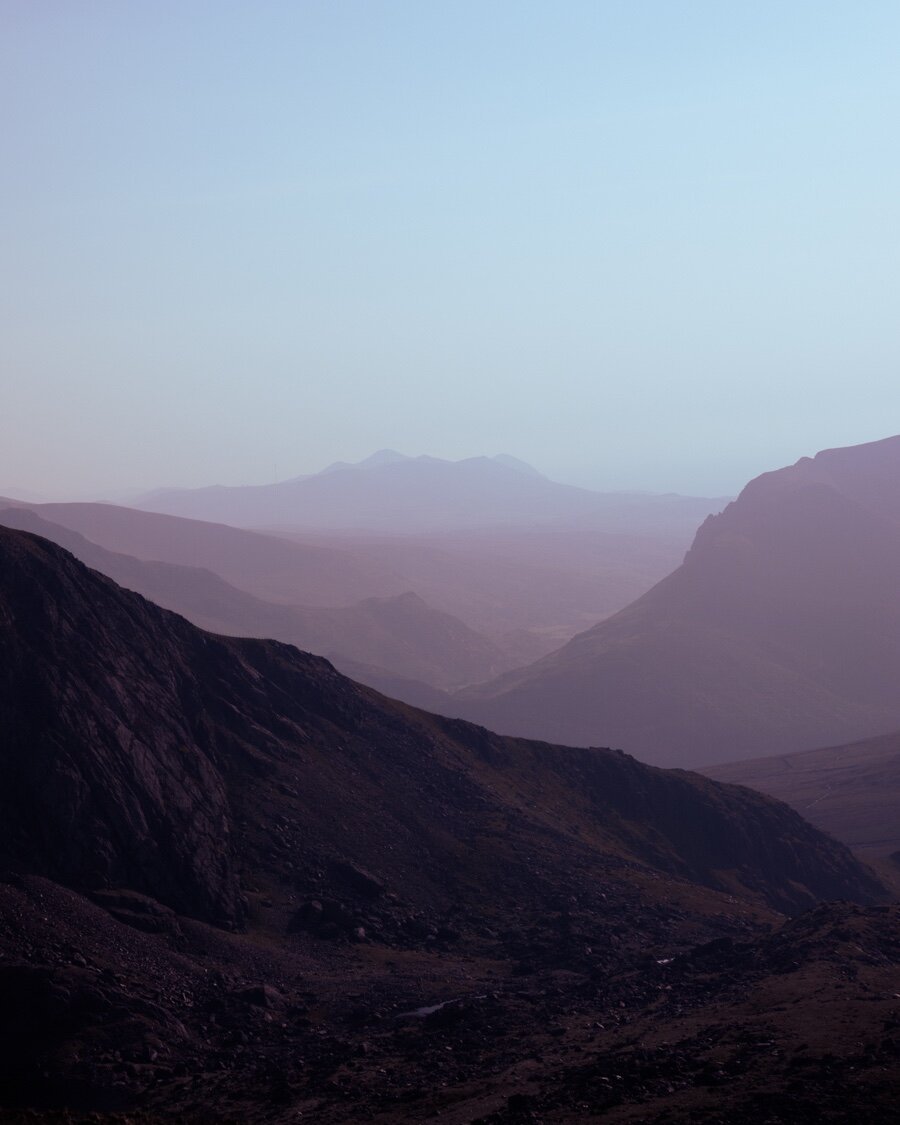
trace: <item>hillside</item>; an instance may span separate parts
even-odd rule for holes
[[[895,733],[852,744],[727,764],[704,770],[707,775],[722,781],[748,786],[777,798],[797,809],[806,819],[868,858],[900,854],[900,734]]]
[[[276,531],[291,541],[340,549],[360,562],[397,575],[429,604],[457,617],[514,653],[522,651],[521,665],[552,651],[580,631],[626,606],[680,564],[705,513],[696,515],[681,527],[657,532],[633,533],[607,530],[604,521],[556,522],[531,526],[480,529],[428,534],[323,533]]]
[[[279,643],[214,637],[88,570],[59,547],[25,533],[2,529],[0,536],[0,709],[6,738],[0,764],[0,870],[0,988],[0,1082],[8,1106],[144,1109],[178,1121],[295,1119],[298,1106],[329,1123],[385,1112],[388,1120],[421,1120],[456,1103],[467,1117],[509,1109],[521,1088],[513,1069],[537,1052],[549,1054],[531,1090],[571,1119],[587,1076],[577,1074],[585,1032],[613,1052],[663,983],[655,966],[673,964],[671,1017],[706,1020],[714,968],[726,1007],[767,968],[795,955],[791,932],[772,946],[765,927],[825,896],[871,901],[884,893],[869,871],[786,807],[744,789],[644,766],[618,752],[567,749],[510,739],[398,705],[341,677],[328,663]],[[860,940],[887,951],[890,917],[859,911]],[[678,1050],[659,1074],[700,1073],[709,1062]],[[625,1099],[641,1098],[650,1072],[631,1073],[624,1061]],[[893,1090],[882,1069],[876,1090]]]
[[[736,501],[704,523],[682,565],[634,603],[536,663],[458,696],[457,711],[500,730],[578,744],[613,744],[659,764],[695,766],[832,744],[884,733],[900,726],[900,700],[895,689],[900,670],[900,536],[895,497],[900,494],[900,437],[826,453],[750,482]]]

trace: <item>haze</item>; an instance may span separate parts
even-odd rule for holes
[[[804,451],[871,441],[897,429],[900,340],[895,304],[898,239],[898,8],[892,4],[455,3],[37,4],[3,4],[0,49],[3,131],[0,219],[4,249],[0,493],[19,488],[58,498],[177,485],[260,483],[314,471],[338,458],[355,461],[384,446],[454,459],[503,449],[558,479],[599,488],[636,488],[722,495]]]

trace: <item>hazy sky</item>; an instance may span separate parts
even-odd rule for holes
[[[62,495],[179,484],[264,482],[363,457],[381,446],[454,458],[504,450],[575,483],[724,494],[757,473],[829,446],[852,444],[900,432],[900,3],[558,0],[234,2],[226,0],[0,0],[0,231],[2,238],[0,485]]]

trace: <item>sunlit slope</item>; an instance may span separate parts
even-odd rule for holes
[[[508,732],[582,744],[613,744],[660,764],[698,765],[832,744],[886,732],[900,725],[900,581],[900,502],[900,438],[823,454],[753,481],[724,512],[705,521],[681,567],[625,610],[578,636],[554,654],[458,698],[462,713]]]

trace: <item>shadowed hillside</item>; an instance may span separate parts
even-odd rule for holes
[[[454,871],[465,879],[467,849],[483,831],[526,878],[528,861],[513,837],[533,832],[552,848],[609,851],[724,888],[740,886],[784,907],[819,897],[860,893],[866,880],[846,853],[779,804],[687,774],[666,774],[614,752],[565,750],[507,740],[463,723],[411,711],[341,677],[327,662],[276,642],[231,639],[209,635],[90,571],[47,541],[3,529],[3,612],[4,724],[8,741],[3,763],[4,853],[8,862],[31,857],[39,873],[76,882],[127,883],[188,913],[238,921],[241,915],[233,801],[242,806],[250,828],[242,863],[267,839],[268,804],[298,813],[293,879],[336,858],[376,866],[386,878],[448,905]],[[488,826],[502,807],[507,826],[500,837]],[[485,895],[500,892],[487,870]],[[280,778],[296,791],[275,796]],[[558,822],[562,806],[572,824]]]
[[[896,854],[900,859],[900,734],[896,733],[852,744],[727,764],[703,771],[719,780],[748,786],[784,801],[824,831],[848,844],[853,850],[871,858]]]
[[[617,1104],[674,1097],[712,1065],[704,1049],[689,1041],[713,1020],[724,1029],[759,986],[795,962],[814,973],[835,942],[840,964],[861,964],[865,989],[882,988],[889,962],[891,917],[860,910],[767,938],[766,927],[825,896],[871,901],[884,895],[878,881],[843,848],[776,801],[686,773],[660,771],[617,752],[569,749],[507,738],[394,703],[341,677],[327,662],[283,644],[212,636],[112,583],[45,539],[0,529],[0,712],[5,736],[0,770],[0,1105],[50,1109],[147,1111],[166,1121],[285,1121],[311,1110],[326,1124],[383,1114],[386,1121],[426,1120],[457,1105],[459,1120],[518,1112],[528,1059],[533,1103],[576,1121],[585,1096],[598,1105],[597,1073],[583,1071],[585,1042],[616,1060]],[[885,1041],[850,1069],[832,1062],[830,1074],[870,1073],[869,1114],[893,1097]],[[633,1069],[623,1041],[646,1020],[671,1029],[668,1045]],[[742,1100],[774,1072],[741,1046]],[[857,1020],[874,1018],[853,986],[836,1009],[855,1039]],[[774,1034],[794,1045],[809,1005]],[[873,970],[857,951],[871,947],[882,959]],[[815,1104],[830,1104],[827,1085]]]

